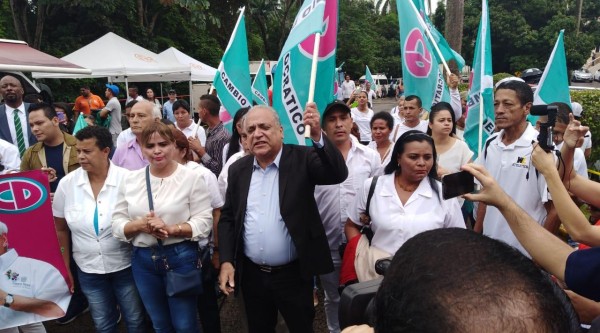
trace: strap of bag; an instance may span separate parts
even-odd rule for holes
[[[149,166],[146,166],[145,179],[146,177],[146,186],[148,198],[149,208],[150,212],[154,210],[152,194],[151,186],[150,181],[150,177]],[[157,239],[158,247],[162,249],[162,240],[158,238]]]
[[[368,194],[367,200],[366,207],[365,211],[368,216],[370,216],[370,202],[373,196],[374,192],[378,179],[379,176],[374,176],[371,183]]]

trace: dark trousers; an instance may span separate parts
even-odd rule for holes
[[[291,333],[302,333],[313,332],[313,322],[315,314],[312,292],[313,288],[312,279],[304,279],[300,271],[300,266],[297,262],[287,267],[269,272],[265,272],[258,266],[245,257],[243,265],[242,288],[250,333],[274,333],[277,320],[277,312],[281,313]]]
[[[198,312],[200,319],[203,333],[221,333],[219,308],[218,305],[216,289],[216,285],[218,274],[211,262],[211,255],[210,254],[203,256],[202,264],[203,286],[203,294],[198,299]]]

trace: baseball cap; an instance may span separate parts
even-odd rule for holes
[[[170,94],[174,93],[173,94],[177,93],[176,92],[174,89],[171,89],[167,92]]]
[[[577,102],[571,102],[572,110],[574,117],[578,118],[582,116],[583,110],[581,104]]]
[[[327,105],[323,113],[322,118],[323,121],[331,112],[339,110],[350,114],[351,112],[350,108],[343,102],[337,100]]]
[[[106,84],[105,86],[112,91],[114,96],[116,96],[118,95],[120,90],[119,87],[113,84]]]

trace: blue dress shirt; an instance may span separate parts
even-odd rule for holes
[[[260,265],[277,266],[287,264],[297,259],[297,254],[295,246],[280,213],[279,196],[279,167],[282,150],[280,150],[274,161],[262,170],[255,158],[247,201],[247,205],[244,223],[244,251],[246,256],[255,263]]]

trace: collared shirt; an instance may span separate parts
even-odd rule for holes
[[[428,126],[428,121],[424,120],[420,120],[418,125],[414,127],[410,127],[406,125],[405,124],[404,122],[399,125],[396,136],[395,140],[397,141],[400,137],[401,135],[410,130],[418,130],[426,134]]]
[[[352,139],[352,145],[346,158],[346,163],[349,173],[345,181],[339,184],[331,185],[320,185],[315,187],[315,197],[331,250],[337,250],[343,241],[343,234],[344,226],[348,217],[348,209],[355,197],[362,187],[365,180],[376,175],[381,173],[381,167],[380,156],[376,151],[357,142],[356,139]]]
[[[140,169],[148,165],[149,163],[145,158],[142,153],[141,148],[136,139],[134,138],[125,145],[118,147],[113,155],[112,162],[116,165],[132,171]]]
[[[136,138],[134,134],[132,133],[131,128],[127,128],[127,129],[118,134],[116,145],[117,150],[120,146],[127,144],[130,140],[131,140]]]
[[[92,110],[98,110],[102,109],[105,105],[102,99],[97,95],[90,93],[88,97],[85,97],[81,95],[77,97],[74,105],[73,110],[80,112],[86,115],[90,115]]]
[[[198,138],[203,146],[205,146],[207,138],[206,137],[206,132],[204,128],[200,125],[197,124],[192,120],[190,125],[188,127],[184,128],[179,128],[176,122],[174,123],[176,128],[180,130],[187,138],[194,137]]]
[[[67,283],[57,268],[46,262],[40,260],[18,256],[16,250],[12,249],[0,256],[0,289],[10,294],[50,301],[56,304],[66,313],[67,308],[71,297]],[[53,319],[32,313],[20,311],[14,311],[4,308],[0,312],[0,329],[28,324]]]
[[[354,81],[350,81],[344,81],[341,85],[342,95],[343,99],[345,99],[350,98],[356,87]]]
[[[427,176],[423,179],[404,205],[399,198],[394,184],[395,180],[394,173],[379,177],[370,205],[371,226],[374,232],[371,245],[392,255],[410,238],[424,231],[448,227],[466,228],[458,202],[455,197],[446,201],[441,199],[441,184],[436,181],[434,185],[438,187],[439,195],[434,192]],[[349,218],[357,225],[362,225],[359,218],[359,214],[365,212],[367,199],[372,179],[367,179],[364,183],[353,204],[350,208]]]
[[[83,272],[93,274],[105,274],[119,271],[131,266],[131,248],[129,244],[121,242],[112,236],[112,214],[117,202],[119,184],[129,171],[110,163],[106,180],[96,199],[94,198],[87,171],[80,168],[64,177],[58,186],[52,205],[54,217],[65,218],[71,233],[73,256],[75,261]],[[98,235],[94,227],[94,210],[98,207]]]
[[[263,170],[254,159],[253,170],[248,194],[244,225],[244,251],[246,256],[256,264],[274,266],[284,265],[297,259],[297,251],[281,215],[279,201],[279,169],[282,150],[280,150],[274,161]]]
[[[29,123],[25,113],[25,105],[22,103],[18,108],[18,113],[21,124],[25,146],[26,149],[30,146],[29,137],[27,130]],[[11,136],[12,142],[14,145],[18,145],[17,140],[16,131],[14,121],[14,115],[15,109],[5,104],[7,120]]]
[[[173,113],[173,105],[176,100],[172,102],[173,101],[169,100],[168,101],[164,103],[162,111],[162,118],[164,119],[168,119],[174,123],[176,122],[176,120]]]
[[[19,171],[21,162],[20,155],[18,148],[13,144],[4,140],[0,139],[0,164],[5,168],[0,171],[0,174],[4,174],[10,171]]]
[[[206,152],[201,159],[202,163],[217,176],[219,175],[222,168],[222,158],[223,148],[229,141],[231,134],[224,127],[222,122],[213,128],[208,130],[205,148]]]
[[[543,176],[537,172],[531,161],[532,145],[532,140],[536,140],[538,133],[532,125],[527,122],[527,127],[519,139],[507,146],[501,141],[505,130],[501,130],[497,135],[490,138],[491,142],[487,145],[487,158],[485,152],[479,155],[476,163],[484,166],[505,192],[539,224],[543,226],[547,213],[543,203],[549,200],[546,182]],[[518,249],[525,255],[530,257],[528,253],[516,238],[505,219],[499,210],[492,206],[487,206],[483,224],[483,234],[492,238],[500,240]]]

